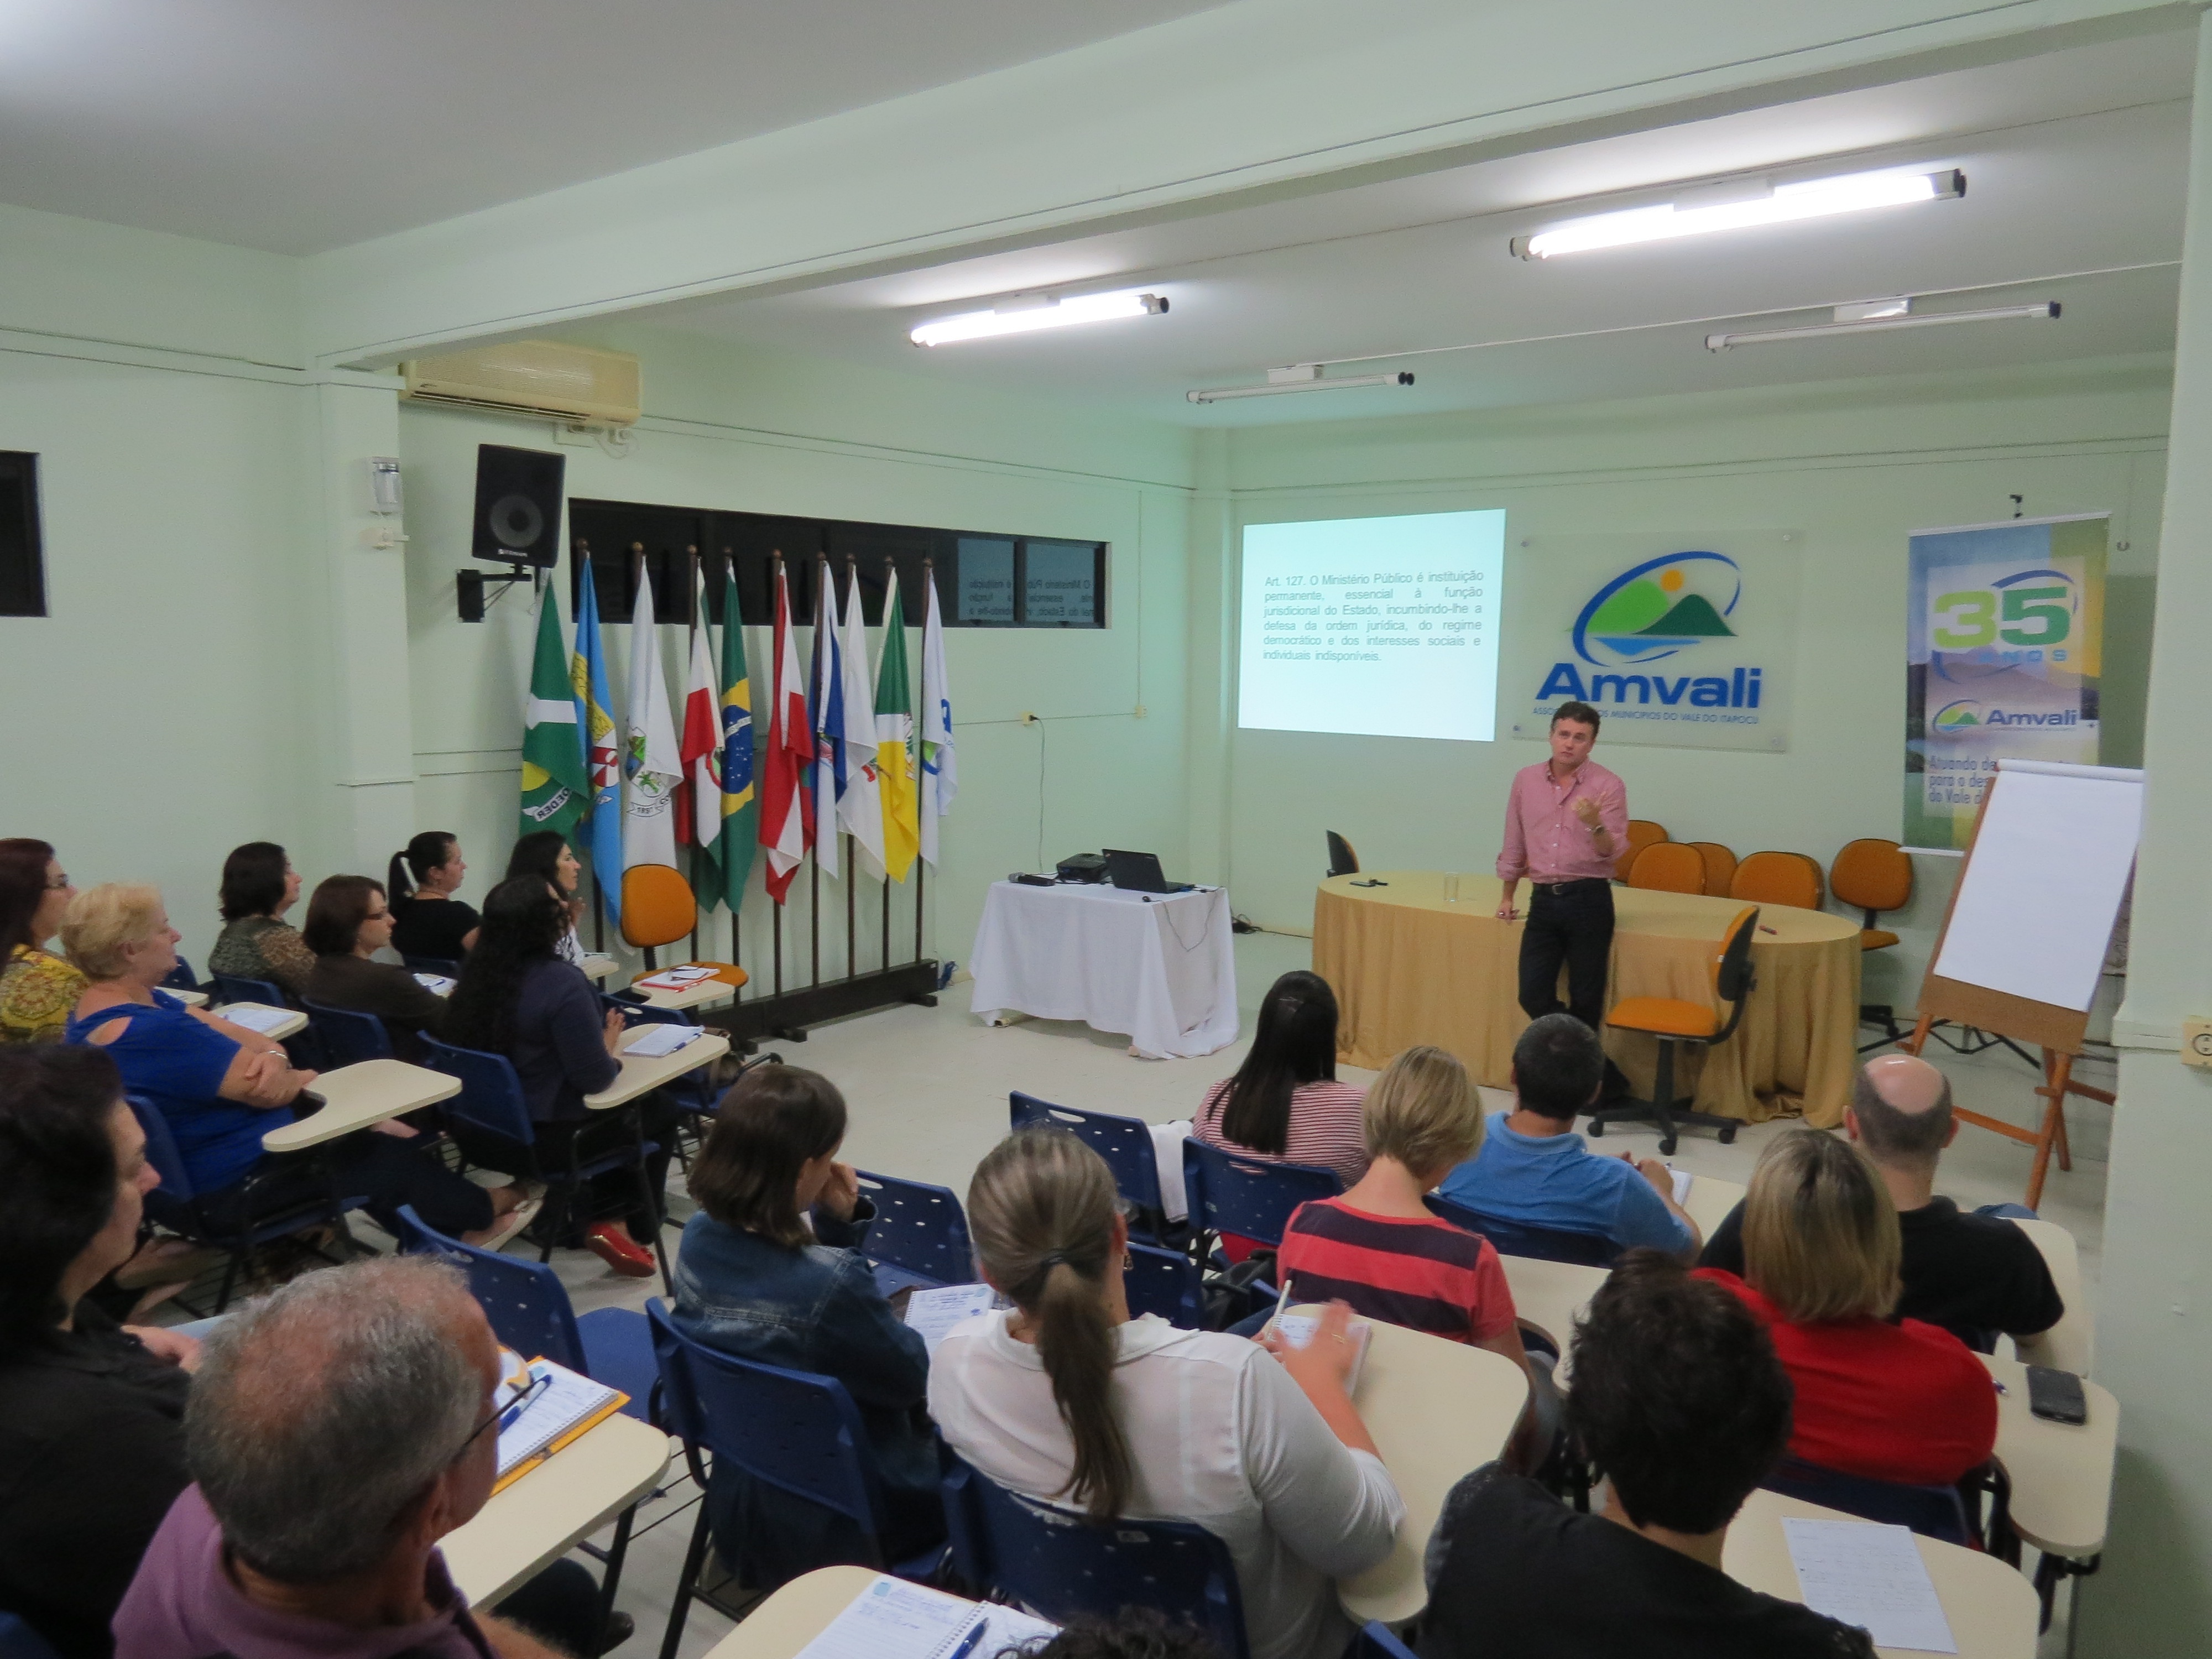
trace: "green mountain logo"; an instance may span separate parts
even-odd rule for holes
[[[1646,635],[1680,637],[1733,637],[1733,632],[1707,599],[1698,593],[1690,593],[1683,598],[1656,621],[1635,631]]]

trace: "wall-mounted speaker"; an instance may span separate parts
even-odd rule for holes
[[[471,557],[550,568],[558,564],[565,459],[561,454],[485,444],[479,445]]]

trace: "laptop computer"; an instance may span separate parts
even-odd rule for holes
[[[1155,894],[1172,894],[1194,890],[1193,884],[1169,883],[1164,878],[1159,859],[1154,853],[1109,849],[1103,851],[1110,884],[1119,890]]]

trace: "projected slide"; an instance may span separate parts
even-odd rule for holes
[[[1502,509],[1447,514],[1250,526],[1243,530],[1238,724],[1244,728],[1491,741],[1494,728],[1505,514]]]

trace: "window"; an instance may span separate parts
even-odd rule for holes
[[[37,455],[29,453],[0,452],[0,616],[40,617],[47,616],[37,481]]]
[[[706,563],[708,605],[712,621],[721,622],[723,558],[735,565],[742,614],[754,625],[773,620],[775,555],[782,554],[794,623],[809,625],[816,616],[816,586],[825,557],[842,592],[848,568],[858,576],[866,624],[880,627],[887,563],[897,570],[906,625],[920,628],[925,618],[923,561],[931,560],[947,627],[1105,628],[1107,544],[579,499],[568,502],[572,546],[588,547],[601,622],[626,623],[632,615],[640,559],[653,588],[656,617],[664,623],[690,621],[690,557],[695,549]],[[570,612],[580,591],[581,559],[571,559]]]

